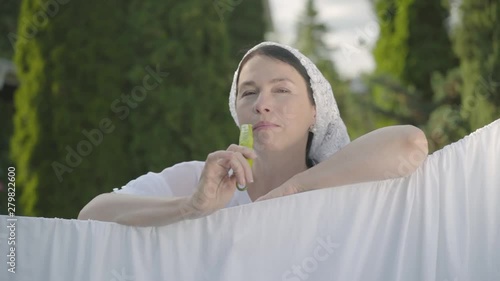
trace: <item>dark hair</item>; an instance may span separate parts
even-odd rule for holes
[[[262,46],[248,54],[242,61],[239,70],[237,77],[236,84],[237,86],[239,81],[240,72],[246,62],[252,58],[258,55],[262,55],[267,57],[281,61],[288,64],[294,68],[303,78],[305,80],[309,98],[311,102],[311,104],[316,105],[313,96],[313,92],[311,87],[310,78],[305,68],[302,64],[297,57],[287,50],[281,47],[273,45],[269,45],[265,46]],[[309,168],[313,167],[316,163],[308,157],[310,149],[314,135],[312,132],[309,132],[308,137],[306,148],[306,166]],[[238,94],[237,87],[236,90],[236,98]]]

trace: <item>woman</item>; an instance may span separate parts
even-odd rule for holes
[[[138,226],[156,226],[170,224],[181,220],[203,217],[223,208],[318,189],[362,182],[379,180],[410,175],[423,162],[428,153],[426,137],[420,129],[408,125],[387,127],[373,131],[350,143],[345,126],[341,118],[329,83],[309,59],[291,47],[271,42],[263,42],[247,52],[235,73],[229,99],[231,113],[237,125],[252,124],[254,131],[254,150],[233,144],[224,151],[217,151],[209,154],[205,162],[195,161],[181,163],[157,173],[149,173],[130,182],[120,190],[99,195],[86,205],[80,213],[79,219],[94,219]],[[248,188],[242,192],[236,189],[237,184]],[[249,158],[255,160],[252,167],[246,162]]]

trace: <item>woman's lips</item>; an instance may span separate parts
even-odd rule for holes
[[[253,130],[256,131],[258,130],[269,129],[273,128],[278,127],[277,125],[273,124],[256,124],[258,125],[254,126]]]

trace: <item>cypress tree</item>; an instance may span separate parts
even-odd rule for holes
[[[469,127],[461,116],[460,113],[461,102],[460,93],[463,88],[463,80],[459,68],[452,69],[445,75],[438,73],[433,75],[432,82],[434,97],[434,103],[438,106],[430,113],[429,120],[423,129],[426,133],[429,145],[429,151],[434,151],[440,149],[446,145],[456,141],[462,138],[470,132]]]
[[[432,101],[432,95],[431,76],[433,72],[445,72],[457,65],[457,60],[451,51],[451,44],[446,28],[445,21],[449,14],[448,10],[439,1],[427,0],[418,1],[412,0],[378,0],[375,5],[380,26],[380,36],[374,51],[375,58],[377,65],[377,72],[391,75],[407,85],[412,86],[418,90],[423,101]]]
[[[9,144],[13,131],[13,124],[12,120],[14,112],[13,97],[14,85],[7,85],[6,81],[0,82],[0,118],[1,122],[0,135],[0,183],[3,187],[3,190],[0,189],[0,214],[7,213],[7,184],[8,180],[7,171],[8,167],[12,166],[12,162],[9,158]],[[20,5],[20,1],[8,1],[2,3],[0,11],[0,63],[6,64],[11,62],[14,52],[14,48],[9,39],[13,37],[16,31],[17,25],[17,19]],[[0,70],[0,75],[3,75]],[[7,77],[0,77],[0,79]]]
[[[461,6],[461,21],[457,28],[455,36],[455,50],[461,61],[460,68],[463,79],[463,89],[461,92],[462,103],[461,110],[461,117],[467,121],[470,130],[474,130],[485,125],[494,120],[500,117],[500,66],[500,49],[499,45],[500,37],[500,1],[478,0],[463,0]]]
[[[264,36],[269,27],[265,17],[268,15],[265,13],[264,4],[265,0],[252,1],[234,0],[220,0],[217,2],[235,3],[231,5],[226,4],[226,11],[222,19],[226,25],[229,37],[229,51],[231,59],[237,64],[246,51],[255,45],[265,40]]]
[[[16,36],[17,24],[18,17],[21,1],[10,0],[2,2],[0,13],[0,58],[9,59],[9,60],[13,58],[15,40]]]
[[[439,106],[432,112],[426,128],[430,146],[438,149],[491,122],[500,116],[499,103],[499,92],[500,80],[496,79],[499,66],[498,48],[494,40],[499,36],[498,17],[500,12],[498,1],[491,2],[463,1],[459,13],[460,20],[457,25],[452,26],[452,33],[454,49],[460,60],[460,66],[448,72],[446,76],[437,73],[433,78],[434,100]]]
[[[156,89],[147,94],[146,98],[131,113],[129,118],[131,127],[130,163],[134,168],[134,176],[153,170],[157,171],[182,161],[205,160],[209,152],[227,148],[228,144],[237,142],[238,132],[229,112],[227,103],[232,75],[236,66],[229,63],[227,30],[224,22],[220,20],[212,2],[199,0],[181,1],[150,1],[146,4],[138,1],[133,5],[134,12],[129,19],[129,26],[138,26],[134,33],[139,34],[131,44],[136,55],[134,64],[138,66],[137,71],[130,71],[132,85],[142,83],[143,76],[139,66],[143,65],[158,64],[162,72],[167,73]]]
[[[18,208],[20,215],[54,217],[76,217],[81,207],[100,191],[109,190],[128,175],[131,170],[128,164],[126,130],[118,125],[118,119],[114,116],[110,106],[126,88],[123,70],[129,68],[129,59],[133,55],[127,51],[128,40],[123,29],[127,20],[126,2],[120,1],[92,2],[42,1],[28,0],[22,2],[16,45],[15,61],[21,85],[15,95],[14,135],[11,144],[11,154],[17,170],[17,186],[20,196]]]
[[[378,83],[373,96],[378,112],[387,112],[383,116],[381,124],[386,125],[403,122],[420,126],[424,125],[427,121],[431,112],[435,108],[431,80],[433,73],[445,73],[457,65],[457,59],[450,50],[451,44],[445,23],[450,12],[438,1],[428,0],[417,1],[413,0],[379,0],[374,3],[380,25],[380,35],[374,50],[375,59],[377,64],[376,75],[385,76],[382,80],[392,80],[389,84],[386,82]],[[393,91],[394,86],[388,85],[400,82],[403,90]]]
[[[299,19],[296,30],[296,39],[294,45],[299,50],[305,55],[312,60],[330,83],[332,87],[336,101],[338,105],[341,116],[347,127],[350,135],[353,139],[371,130],[371,126],[366,121],[369,113],[363,108],[356,97],[349,92],[349,87],[347,82],[341,79],[337,71],[336,66],[331,57],[331,53],[334,49],[328,46],[325,40],[325,36],[330,30],[318,17],[318,13],[313,0],[308,0],[303,13]]]
[[[234,65],[229,61],[226,24],[220,20],[212,3],[199,0],[179,1],[139,1],[95,3],[62,2],[46,23],[38,25],[29,21],[30,16],[44,8],[38,1],[23,1],[18,34],[16,63],[20,70],[21,87],[16,94],[15,134],[12,143],[12,156],[19,171],[17,181],[19,186],[21,215],[75,217],[83,206],[98,194],[109,191],[148,171],[158,171],[181,161],[204,160],[209,152],[220,149],[226,149],[229,144],[237,142],[238,133],[229,113],[227,101]]]

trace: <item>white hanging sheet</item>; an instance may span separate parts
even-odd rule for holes
[[[41,280],[45,281],[90,280],[120,281],[167,280],[240,280],[339,280],[470,281],[500,281],[500,119],[458,141],[432,154],[414,174],[404,178],[318,190],[220,210],[207,217],[160,227],[129,227],[113,223],[46,218],[18,217],[15,223],[15,274],[8,272],[9,251],[8,238],[10,234],[8,216],[0,216],[0,280]]]

